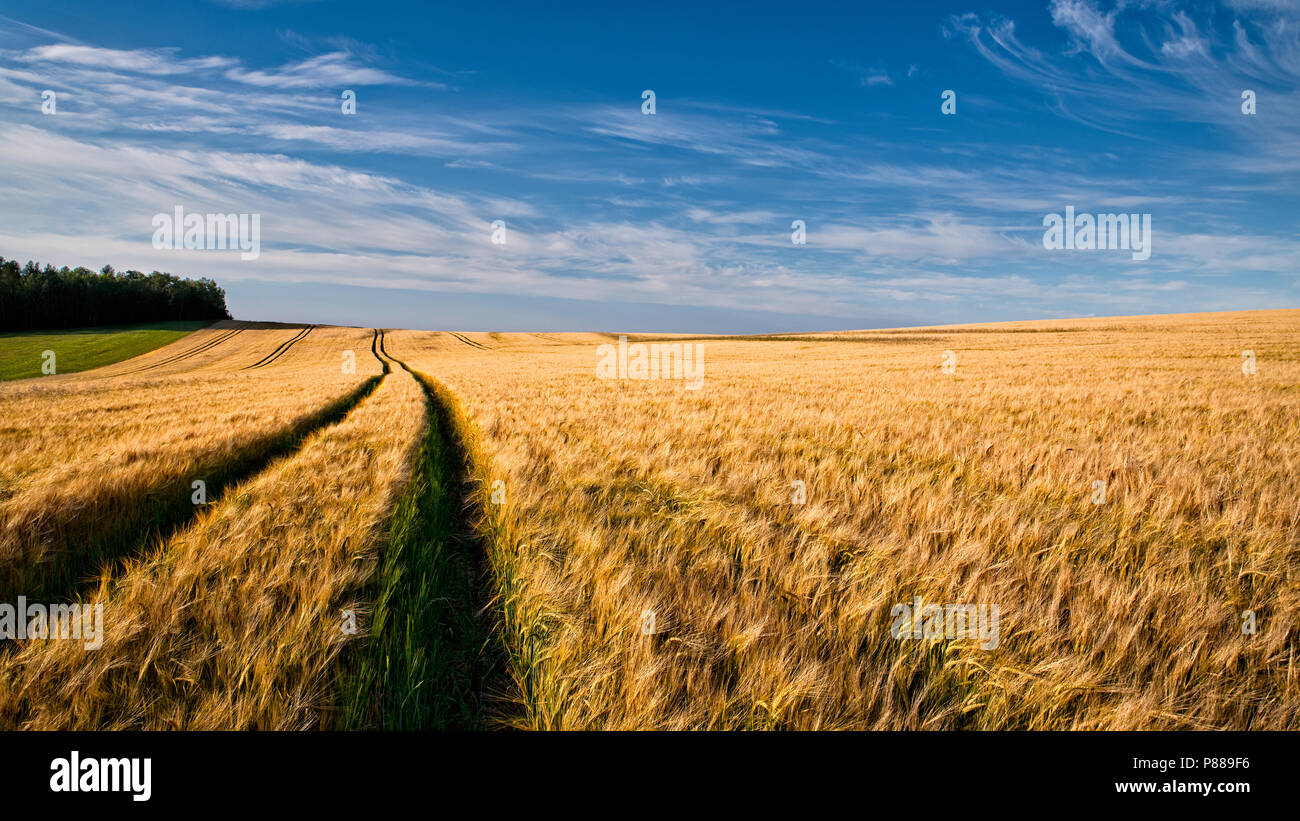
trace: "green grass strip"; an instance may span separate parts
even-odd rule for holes
[[[211,319],[147,323],[122,327],[104,327],[46,331],[0,333],[0,381],[43,376],[44,351],[53,351],[55,371],[60,374],[80,372],[132,358],[169,344],[199,329],[213,324]]]
[[[464,487],[466,464],[451,417],[428,378],[393,359],[419,382],[426,395],[426,423],[409,482],[394,510],[372,594],[372,608],[368,634],[345,658],[338,689],[341,710],[336,719],[338,728],[400,730],[439,729],[484,729],[491,723],[490,709],[498,665],[486,608],[482,548],[466,518]]]

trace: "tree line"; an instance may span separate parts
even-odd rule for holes
[[[209,278],[183,279],[168,273],[156,271],[146,274],[132,269],[120,274],[107,264],[98,273],[83,267],[55,269],[52,265],[41,266],[30,260],[24,265],[0,257],[0,331],[120,325],[169,320],[229,319],[224,290]]]

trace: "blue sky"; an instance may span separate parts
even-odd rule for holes
[[[0,256],[213,276],[239,318],[472,330],[797,331],[1036,318],[1300,306],[1300,0],[1231,0],[1211,4],[1062,0],[1028,3],[632,3],[208,2],[105,3],[0,0]],[[152,248],[152,218],[179,205],[189,212],[260,213],[262,255]],[[1086,213],[1150,213],[1153,253],[1144,261],[1122,251],[1046,250],[1043,218],[1069,206]],[[807,244],[791,243],[793,220],[806,222]],[[356,115],[341,112],[343,90],[357,93]],[[941,113],[941,93],[956,92],[956,114]],[[506,223],[506,243],[491,242],[493,220]],[[1241,112],[1244,89],[1256,94],[1256,114]],[[56,113],[41,112],[46,89],[56,91]],[[654,115],[641,112],[646,88],[657,95]]]

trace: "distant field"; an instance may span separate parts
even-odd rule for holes
[[[157,322],[121,327],[105,327],[11,333],[0,333],[0,381],[41,376],[44,351],[54,351],[56,372],[62,374],[88,370],[140,355],[167,344],[212,323],[208,320]]]

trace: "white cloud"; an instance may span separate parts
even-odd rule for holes
[[[157,75],[180,74],[228,67],[236,64],[233,59],[220,57],[205,57],[189,59],[180,59],[175,56],[175,49],[146,50],[122,50],[67,44],[55,44],[36,47],[17,55],[15,59],[28,63],[57,63]]]
[[[234,67],[225,73],[228,78],[243,83],[257,86],[277,88],[331,88],[350,85],[362,86],[373,85],[416,85],[417,83],[384,70],[358,64],[348,52],[337,51],[316,56],[272,70],[249,70]],[[447,87],[440,83],[419,83],[442,88]]]

